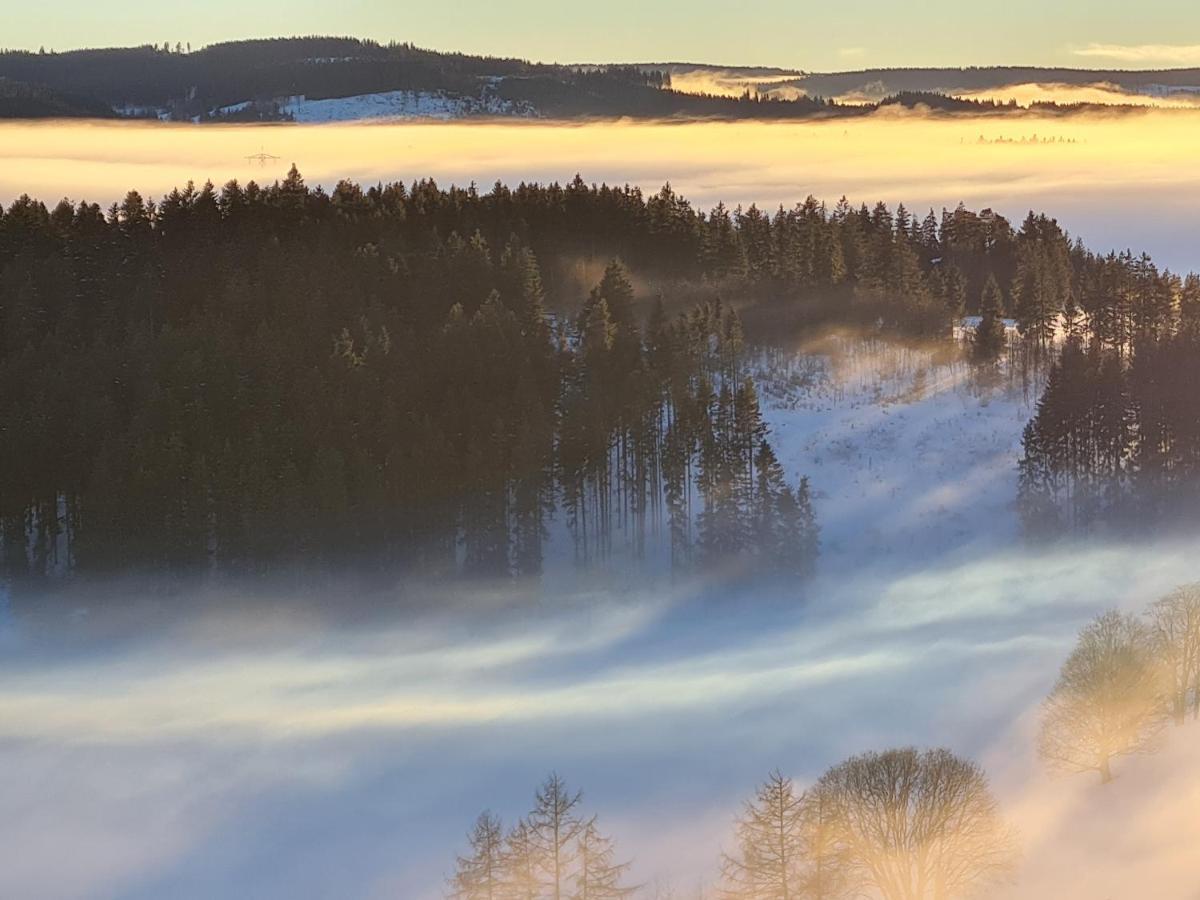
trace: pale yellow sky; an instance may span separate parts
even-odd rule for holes
[[[27,49],[174,42],[199,45],[236,38],[321,33],[409,41],[425,46],[553,61],[699,61],[726,64],[773,65],[823,71],[881,66],[1012,65],[1143,68],[1200,66],[1200,8],[1191,0],[1143,0],[1135,5],[1117,0],[1012,0],[1002,6],[946,0],[899,4],[885,0],[819,4],[800,0],[764,0],[748,8],[714,0],[665,1],[619,0],[588,4],[549,0],[450,0],[437,4],[403,4],[388,0],[260,0],[252,5],[236,0],[183,0],[165,5],[133,0],[58,0],[54,3],[26,4],[1,0],[3,27],[0,45]]]

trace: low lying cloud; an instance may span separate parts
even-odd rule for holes
[[[1119,62],[1140,65],[1200,65],[1200,44],[1182,45],[1154,44],[1129,45],[1098,43],[1090,43],[1084,47],[1072,49],[1073,54],[1081,57],[1113,60]]]
[[[0,203],[27,193],[53,203],[63,196],[109,204],[133,187],[154,198],[191,179],[271,181],[282,177],[294,160],[309,183],[331,188],[342,177],[367,182],[435,177],[439,184],[570,180],[578,171],[587,181],[636,184],[653,191],[666,180],[699,207],[756,203],[766,209],[792,205],[811,193],[832,203],[845,193],[853,204],[903,201],[910,209],[990,207],[1019,221],[1030,209],[1046,210],[1098,252],[1129,247],[1150,252],[1159,264],[1186,271],[1196,268],[1197,190],[1200,183],[1193,152],[1200,139],[1200,112],[1150,109],[1118,115],[938,117],[897,109],[890,114],[824,121],[652,123],[473,122],[311,126],[206,126],[116,123],[0,123]],[[262,147],[282,159],[270,167],[253,166],[244,157]],[[1051,145],[1018,143],[1034,136],[1065,140]]]

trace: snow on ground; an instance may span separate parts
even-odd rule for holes
[[[884,555],[921,565],[986,538],[992,549],[1012,542],[1018,534],[1013,504],[1022,429],[1032,416],[1038,385],[1014,383],[1009,372],[997,372],[990,382],[953,354],[883,342],[835,336],[804,353],[767,355],[757,363],[756,379],[764,396],[764,410],[779,457],[790,477],[809,476],[824,541],[823,567],[858,566]]]
[[[229,105],[224,106],[212,111],[212,115],[219,116],[227,116],[244,111],[253,105],[253,101],[243,101]]]
[[[280,105],[280,110],[299,123],[319,123],[342,122],[373,119],[439,119],[444,120],[477,116],[533,116],[533,110],[525,105],[519,105],[486,92],[478,97],[454,95],[443,92],[413,91],[389,91],[329,99],[309,99],[303,95],[286,98]]]
[[[164,107],[144,106],[125,104],[112,108],[118,116],[143,119],[154,118],[164,121],[169,120],[171,115],[170,110]]]

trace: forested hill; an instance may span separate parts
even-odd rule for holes
[[[1109,85],[1130,93],[1167,93],[1173,90],[1190,89],[1200,93],[1200,67],[1156,70],[1110,70],[1021,66],[994,66],[989,67],[937,68],[886,68],[824,73],[807,73],[789,81],[775,79],[780,84],[790,84],[811,93],[832,96],[851,94],[881,97],[903,92],[980,92],[1017,84],[1094,85]]]
[[[373,117],[541,116],[551,118],[603,117],[787,119],[868,115],[884,104],[922,105],[944,114],[1020,114],[1022,109],[1006,104],[974,104],[953,99],[952,92],[1011,83],[1011,78],[1047,81],[1060,78],[1058,70],[886,70],[827,75],[804,75],[791,82],[779,78],[790,73],[760,69],[726,70],[702,66],[664,65],[563,65],[426,50],[407,43],[380,43],[343,37],[301,37],[226,42],[194,50],[181,44],[52,52],[0,51],[0,118],[34,118],[81,115],[156,118],[183,121],[323,121]],[[734,97],[672,90],[672,75],[707,71],[735,76],[745,89]],[[1126,73],[1131,90],[1200,84],[1195,70],[1154,73]],[[827,99],[849,93],[872,97],[873,103],[841,104]],[[1038,103],[1039,114],[1076,112],[1077,107]],[[796,96],[785,96],[774,89],[791,84],[803,91]],[[1075,72],[1075,77],[1101,81],[1108,73]]]
[[[106,118],[114,115],[112,108],[104,102],[89,96],[56,91],[40,85],[33,85],[0,77],[0,119],[11,118],[62,118],[73,117]]]
[[[1200,472],[1200,398],[1160,374],[1177,359],[1200,359],[1200,279],[1159,271],[1147,257],[1094,255],[1067,237],[1052,218],[1030,214],[1019,228],[991,211],[954,210],[914,217],[905,208],[826,206],[812,198],[769,216],[756,208],[700,212],[667,186],[655,194],[584,183],[445,190],[430,182],[312,190],[296,170],[274,185],[188,186],[152,203],[133,192],[111,209],[21,198],[0,214],[0,561],[13,577],[102,569],[254,569],[345,561],[490,575],[538,573],[552,517],[569,533],[577,561],[590,567],[620,551],[639,559],[658,548],[678,568],[717,566],[806,574],[817,551],[817,520],[806,481],[783,478],[748,370],[747,339],[766,324],[773,336],[830,323],[948,343],[965,311],[979,310],[975,354],[985,365],[1003,342],[991,334],[1004,314],[1015,316],[1024,345],[1050,353],[1062,321],[1083,352],[1065,356],[1040,422],[1031,426],[1021,484],[1029,520],[1046,521],[1071,480],[1093,479],[1108,500],[1131,483],[1181,496]],[[1059,389],[1088,367],[1101,367],[1113,391]],[[1157,433],[1152,449],[1137,437]]]
[[[350,38],[314,37],[239,41],[212,45],[193,51],[181,45],[79,50],[61,53],[10,51],[0,53],[0,77],[43,93],[84,97],[96,112],[184,120],[246,120],[290,118],[297,98],[314,101],[401,92],[423,95],[427,108],[464,114],[574,116],[803,116],[830,113],[825,103],[816,100],[776,101],[699,96],[671,91],[667,74],[629,66],[574,67],[427,50],[404,43],[383,44]],[[0,115],[55,115],[53,108],[28,106],[8,112],[0,105]]]

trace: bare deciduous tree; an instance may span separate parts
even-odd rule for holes
[[[804,794],[802,801],[802,822],[803,840],[807,862],[802,895],[807,900],[840,900],[849,894],[845,870],[839,861],[840,848],[838,838],[838,824],[835,817],[836,805],[827,788],[818,783]]]
[[[837,865],[854,897],[873,892],[888,900],[946,900],[969,896],[1009,877],[1016,860],[1015,836],[1002,819],[982,768],[945,750],[904,749],[858,755],[829,770],[818,782],[835,836]]]
[[[578,807],[582,798],[581,792],[570,793],[565,783],[556,773],[552,773],[536,792],[534,808],[527,819],[531,841],[537,851],[540,865],[548,881],[547,895],[554,900],[562,900],[567,889],[568,873],[576,852],[575,843],[586,825],[578,816]]]
[[[614,862],[615,849],[612,840],[599,832],[593,818],[586,822],[579,835],[576,850],[577,863],[575,881],[575,890],[571,900],[617,900],[631,896],[637,891],[636,887],[623,885],[622,880],[630,864]]]
[[[1097,771],[1103,784],[1112,780],[1111,761],[1117,757],[1151,750],[1161,727],[1162,668],[1155,661],[1149,630],[1133,617],[1114,611],[1103,614],[1084,629],[1074,650],[1063,665],[1057,683],[1045,703],[1038,747],[1039,756],[1051,767],[1072,772]]]
[[[1200,719],[1200,583],[1180,587],[1151,606],[1148,615],[1155,654],[1164,670],[1165,687],[1170,714],[1176,724],[1183,724],[1189,711],[1194,719]]]
[[[747,900],[796,900],[800,897],[806,860],[803,843],[803,798],[796,794],[792,780],[775,770],[758,789],[754,800],[747,802],[736,824],[737,850],[722,857],[722,870],[725,896]]]
[[[469,850],[467,855],[457,857],[456,871],[450,882],[450,897],[456,900],[501,900],[505,886],[505,844],[501,821],[489,811],[481,813],[468,837]]]
[[[631,896],[637,889],[622,883],[630,864],[614,862],[614,842],[598,830],[595,817],[582,818],[578,811],[582,794],[570,792],[561,778],[553,773],[536,792],[534,809],[504,835],[499,819],[488,812],[481,814],[469,836],[470,853],[457,859],[456,872],[450,880],[449,897],[453,900],[614,900]]]
[[[506,900],[538,900],[542,895],[540,890],[538,849],[535,845],[532,832],[527,822],[521,820],[511,829],[505,839],[503,855],[503,892],[501,896]]]

